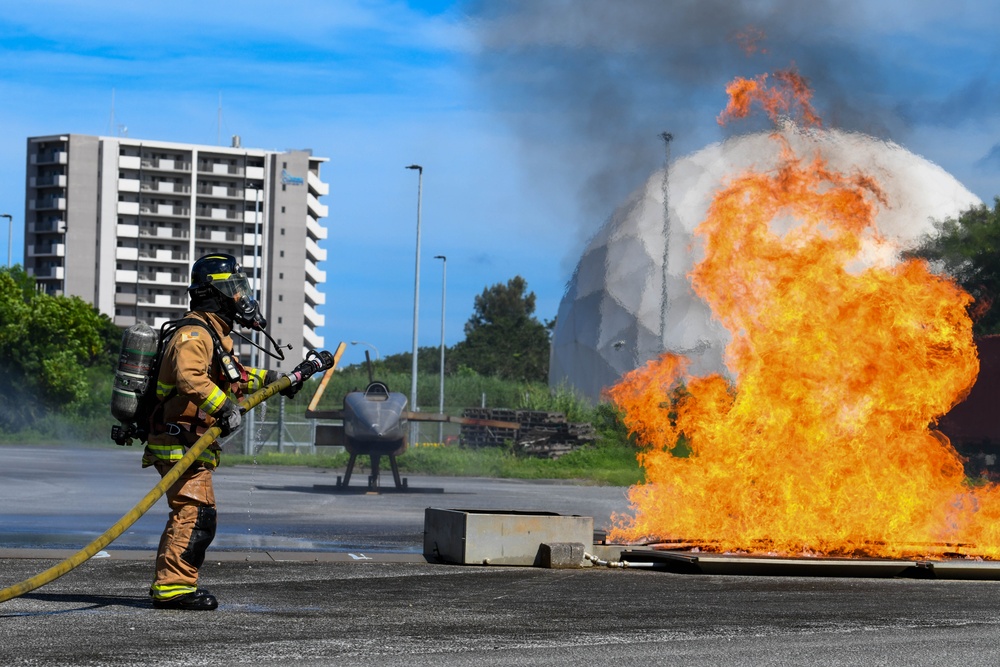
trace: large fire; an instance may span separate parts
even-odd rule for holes
[[[950,280],[931,273],[923,261],[885,261],[896,253],[874,225],[878,207],[888,205],[874,179],[862,173],[841,173],[830,169],[820,156],[795,156],[786,144],[781,165],[771,172],[740,174],[718,192],[697,232],[706,255],[690,274],[691,284],[732,336],[726,354],[734,385],[721,376],[693,377],[686,372],[687,360],[669,353],[632,372],[607,391],[644,447],[638,456],[647,480],[629,490],[634,515],[616,517],[611,538],[625,542],[682,540],[710,550],[797,554],[904,556],[953,553],[1000,558],[1000,500],[996,486],[972,488],[966,483],[961,458],[933,424],[967,394],[979,371],[967,308],[972,299]],[[794,95],[802,124],[818,126],[805,81],[788,71],[768,90],[765,78],[735,81],[730,87],[731,101],[723,117],[739,117],[757,100],[775,117],[794,108],[794,103],[779,100],[778,93]]]

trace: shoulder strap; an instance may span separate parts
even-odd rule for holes
[[[209,324],[197,318],[187,317],[166,324],[177,324],[170,329],[171,336],[179,327],[190,325],[200,326],[209,332],[213,341],[213,361],[218,361],[224,374],[229,382],[233,383],[244,379],[242,370],[232,354],[226,352],[222,346],[221,340],[214,328]]]
[[[175,325],[170,327],[170,332],[171,336],[178,328],[185,326],[199,326],[207,330],[212,338],[215,352],[218,353],[221,349],[221,342],[214,328],[208,323],[200,319],[193,317],[188,317],[166,323],[168,325]]]

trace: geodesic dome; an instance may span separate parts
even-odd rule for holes
[[[888,203],[880,209],[875,222],[882,235],[902,248],[910,246],[924,234],[933,231],[932,221],[955,216],[981,201],[942,168],[896,145],[866,135],[829,130],[804,130],[790,125],[779,132],[740,136],[705,148],[670,164],[668,171],[658,170],[616,210],[583,252],[561,302],[552,339],[549,379],[552,388],[567,384],[582,396],[597,402],[603,389],[616,383],[621,376],[667,350],[689,357],[691,374],[727,373],[723,354],[730,335],[713,317],[707,305],[693,291],[687,276],[703,254],[692,233],[705,216],[714,194],[729,180],[749,170],[768,171],[778,166],[782,145],[776,134],[801,158],[823,157],[830,168],[847,174],[858,170],[876,179]],[[865,262],[896,261],[897,251],[886,257],[884,249],[873,249]]]

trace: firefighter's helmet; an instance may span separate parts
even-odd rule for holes
[[[188,289],[191,300],[191,309],[219,313],[246,327],[264,329],[266,323],[252,294],[247,277],[235,257],[231,255],[219,253],[202,256],[194,263],[191,273],[191,283]]]

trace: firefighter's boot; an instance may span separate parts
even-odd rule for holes
[[[153,605],[155,609],[193,610],[215,610],[218,605],[216,597],[206,590],[199,589],[193,592],[166,599],[153,599]]]

